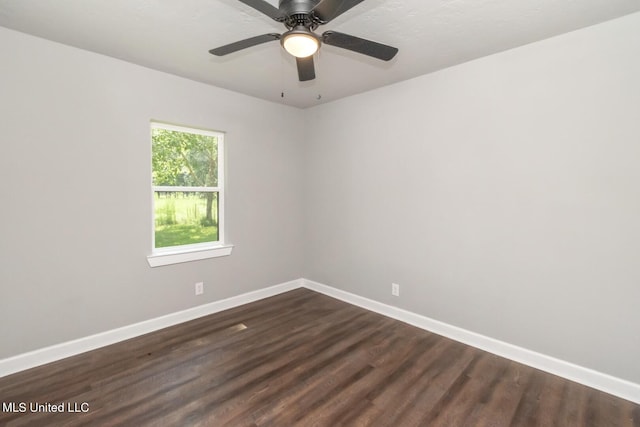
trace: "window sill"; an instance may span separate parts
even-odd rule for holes
[[[222,245],[224,246],[219,246],[200,249],[182,250],[178,250],[171,252],[161,252],[152,254],[147,256],[147,260],[150,266],[151,267],[155,267],[187,262],[231,255],[233,245]]]

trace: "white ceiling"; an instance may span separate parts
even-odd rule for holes
[[[414,77],[457,64],[639,11],[640,0],[366,0],[328,24],[319,28],[318,34],[330,29],[369,39],[400,48],[397,57],[387,63],[324,44],[316,57],[316,80],[299,83],[294,58],[285,53],[277,41],[253,47],[224,57],[216,57],[208,53],[209,49],[256,35],[285,31],[283,26],[236,0],[0,0],[0,25],[62,43],[261,98],[304,108]],[[276,6],[278,0],[267,0]]]

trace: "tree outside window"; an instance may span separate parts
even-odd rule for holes
[[[216,132],[191,129],[157,123],[153,123],[151,128],[152,144],[152,181],[154,196],[154,249],[190,245],[199,245],[221,242],[222,229],[221,224],[222,187],[221,182],[221,157],[223,134]]]

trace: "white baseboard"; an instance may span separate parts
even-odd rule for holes
[[[640,385],[520,347],[485,336],[420,315],[306,279],[299,279],[210,303],[120,328],[48,347],[0,360],[0,377],[58,360],[201,317],[269,297],[298,288],[304,287],[366,309],[401,321],[506,358],[640,404]]]
[[[0,377],[92,350],[142,335],[151,332],[235,307],[272,296],[301,287],[303,282],[300,278],[292,281],[195,307],[145,321],[85,337],[36,350],[8,358],[0,360]]]
[[[640,385],[629,381],[625,380],[530,350],[485,336],[392,306],[375,301],[310,280],[302,279],[302,286],[346,302],[401,321],[431,332],[529,366],[605,392],[636,403],[640,404]]]

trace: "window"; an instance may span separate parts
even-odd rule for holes
[[[231,253],[231,247],[224,244],[224,179],[223,160],[224,135],[218,132],[187,128],[153,122],[151,126],[152,156],[153,230],[153,250],[148,259],[151,266],[163,265],[225,255]]]

